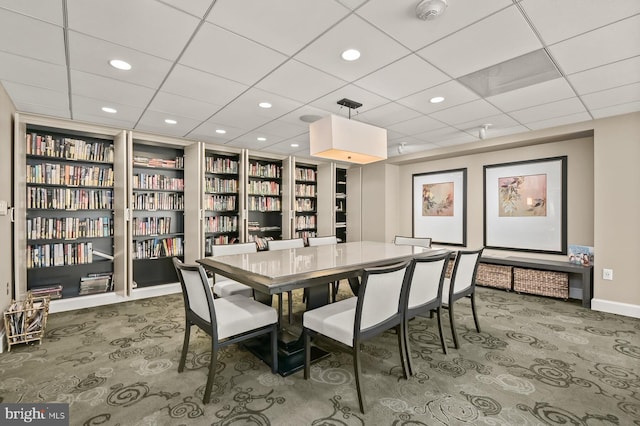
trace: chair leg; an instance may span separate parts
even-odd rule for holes
[[[277,324],[273,324],[270,335],[271,341],[272,368],[272,374],[278,374],[278,328]]]
[[[441,313],[442,307],[437,307],[436,311],[438,326],[443,353],[446,355],[447,353],[447,347],[445,341],[442,322]]]
[[[331,283],[332,291],[331,297],[332,303],[335,303],[336,302],[339,289],[339,285],[340,281],[333,281],[335,282]]]
[[[475,291],[473,294],[472,292],[470,296],[471,300],[471,305],[474,321],[476,328],[477,332],[480,333],[481,331],[478,319],[475,301]]]
[[[310,368],[311,358],[310,354],[311,350],[310,345],[311,347],[311,337],[309,332],[307,329],[303,329],[305,362],[304,365],[304,380],[308,380],[310,373]]]
[[[217,360],[217,349],[212,341],[211,357],[209,367],[208,377],[203,398],[203,403],[207,405],[210,401],[211,391],[214,380]]]
[[[183,346],[181,356],[179,363],[178,370],[179,373],[183,372],[185,366],[187,353],[188,353],[188,348],[190,339],[191,323],[187,319],[185,327],[185,333],[183,342]]]
[[[359,406],[361,413],[365,414],[361,384],[361,365],[360,356],[359,343],[354,344],[353,351],[354,365],[354,369]]]
[[[408,372],[409,376],[413,376],[413,369],[409,344],[408,325],[408,321],[405,317],[404,322],[404,347],[406,359],[407,360]]]
[[[409,378],[410,374],[410,370],[408,366],[406,348],[406,342],[405,338],[406,338],[405,324],[403,320],[396,328],[396,331],[398,336],[399,352],[401,360],[402,368],[405,380]]]
[[[282,293],[278,293],[277,298],[278,296],[278,321],[281,325],[282,324],[283,310],[283,298]]]
[[[453,303],[449,303],[448,307],[450,320],[451,327],[453,338],[454,343],[454,347],[459,350],[459,346],[457,333],[455,325],[454,314]]]
[[[288,323],[290,324],[292,323],[293,313],[293,298],[292,291],[289,291],[288,294]]]

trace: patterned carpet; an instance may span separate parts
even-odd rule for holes
[[[462,348],[453,350],[449,326],[444,326],[450,349],[448,356],[441,353],[435,319],[417,319],[410,323],[411,347],[416,375],[408,380],[402,379],[396,336],[391,331],[365,344],[363,351],[363,385],[367,415],[359,413],[350,354],[329,346],[334,354],[313,366],[311,379],[305,382],[301,371],[285,378],[271,374],[268,367],[240,346],[231,346],[221,351],[211,404],[204,406],[201,401],[210,354],[208,337],[199,331],[193,335],[185,372],[178,375],[177,366],[183,335],[183,309],[181,295],[176,295],[51,315],[43,345],[19,345],[0,355],[0,402],[64,402],[70,404],[71,425],[470,425],[640,425],[640,320],[587,310],[574,303],[481,288],[477,289],[482,334],[475,333],[468,300],[455,311]],[[297,293],[296,308],[302,307]]]

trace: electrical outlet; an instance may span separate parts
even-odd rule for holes
[[[605,280],[613,280],[613,269],[608,269],[604,268],[602,272],[602,278]]]

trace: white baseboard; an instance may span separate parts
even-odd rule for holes
[[[146,287],[139,287],[132,290],[131,297],[126,300],[135,300],[154,297],[166,295],[170,294],[181,293],[181,287],[180,283],[172,283],[168,284],[158,285]]]
[[[124,302],[128,300],[127,298],[117,295],[116,293],[111,292],[101,294],[87,295],[76,297],[59,299],[50,301],[49,312],[52,313],[62,312],[74,310]]]
[[[591,302],[591,309],[594,310],[604,312],[617,314],[629,317],[640,318],[640,305],[635,305],[593,298]]]

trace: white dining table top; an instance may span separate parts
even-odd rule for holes
[[[339,279],[355,277],[361,275],[364,268],[388,265],[420,257],[445,253],[445,249],[431,249],[413,246],[405,246],[379,242],[362,241],[328,245],[242,254],[208,257],[198,260],[206,269],[248,285],[261,292],[272,294],[329,282]]]

